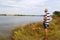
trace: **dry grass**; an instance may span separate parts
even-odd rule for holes
[[[14,29],[12,32],[11,38],[14,40],[43,40],[44,36],[44,31],[43,26],[41,22],[34,22],[36,23],[31,23],[19,28]],[[59,24],[60,20],[60,17],[54,17],[54,18],[50,24],[49,28],[48,29],[49,33],[48,31],[48,40],[60,40],[60,22]],[[38,28],[39,28],[39,29],[38,30]]]

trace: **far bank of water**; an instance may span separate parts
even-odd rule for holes
[[[33,22],[37,22],[38,21],[42,22],[43,20],[43,16],[0,16],[0,33],[5,34],[9,33],[10,32],[13,27],[14,29],[14,25],[21,25]]]

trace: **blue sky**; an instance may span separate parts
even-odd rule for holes
[[[19,14],[32,15],[32,14],[35,15],[40,15],[44,14],[44,9],[47,8],[48,8],[49,12],[49,13],[53,14],[51,13],[55,11],[60,11],[60,0],[0,0],[0,14]]]

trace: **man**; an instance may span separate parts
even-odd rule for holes
[[[43,11],[47,14],[44,15],[44,19],[43,23],[44,29],[45,36],[44,40],[47,40],[48,33],[48,29],[47,31],[49,24],[50,20],[51,22],[51,16],[49,12],[48,14],[48,9],[46,9]]]

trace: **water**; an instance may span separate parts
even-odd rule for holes
[[[41,23],[43,20],[43,16],[0,16],[0,33],[7,33],[8,32],[13,28],[15,27],[12,25],[20,25],[29,23],[34,22],[40,21]]]

